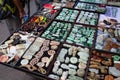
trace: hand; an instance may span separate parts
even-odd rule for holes
[[[20,19],[23,19],[26,14],[25,15],[25,11],[20,11],[19,14]]]
[[[24,16],[26,15],[25,12],[26,11],[21,11],[20,13],[19,11],[19,16],[21,20],[21,23],[24,23]]]

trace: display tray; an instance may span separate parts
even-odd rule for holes
[[[119,14],[120,12],[119,7],[115,7],[107,6],[107,9],[105,14],[101,14],[100,17],[98,12],[94,11],[85,10],[80,9],[66,8],[65,7],[60,9],[60,11],[56,14],[51,15],[47,14],[47,10],[43,10],[43,12],[39,12],[35,14],[30,18],[28,22],[24,23],[19,30],[11,35],[8,39],[4,41],[4,43],[0,45],[0,63],[12,66],[12,67],[44,78],[46,78],[41,80],[120,80],[120,23]],[[75,6],[79,5],[83,8],[88,7],[83,4],[88,4],[88,6],[92,2],[94,2],[95,3],[91,5],[101,5],[101,3],[106,6],[107,0],[79,0],[80,2]],[[98,20],[99,18],[99,23],[98,24]],[[79,3],[85,3],[81,4]]]
[[[120,12],[120,7],[110,6],[106,6],[106,10],[105,14],[100,14],[98,25],[99,26],[107,27],[114,28],[119,28],[120,30],[120,23],[119,25],[120,21],[120,16],[119,18]]]
[[[79,24],[74,24],[74,25],[66,40],[66,42],[71,44],[72,46],[72,44],[79,45],[92,48],[94,45],[95,40],[96,38],[95,39],[96,35],[96,29],[97,31],[96,27],[93,27]]]
[[[55,80],[85,80],[85,75],[87,72],[86,73],[88,62],[88,60],[90,55],[89,52],[90,54],[90,49],[88,48],[77,46],[67,44],[63,44],[59,52],[58,56],[57,56],[53,66],[48,76],[49,77]]]
[[[82,2],[90,3],[103,4],[107,4],[108,0],[78,0]]]
[[[92,11],[87,11],[81,10],[79,14],[78,15],[77,19],[76,19],[75,23],[79,23],[89,25],[96,26],[98,24],[99,14]]]
[[[52,9],[48,9],[43,7],[39,12],[38,11],[36,15],[40,15],[45,17],[49,19],[54,19],[54,17],[58,14],[59,10]]]
[[[79,10],[76,10],[72,8],[64,8],[66,7],[63,8],[60,10],[58,15],[56,16],[55,20],[59,20],[67,22],[73,22],[74,23],[79,13]]]
[[[120,29],[106,28],[102,27],[98,27],[97,36],[95,46],[96,49],[103,50],[110,52],[117,53],[115,54],[120,54],[120,36],[119,32],[120,34]]]
[[[52,22],[48,27],[43,33],[41,36],[42,37],[48,39],[54,40],[62,42],[64,42],[72,26],[72,23],[60,21],[52,21]]]
[[[111,6],[115,6],[120,7],[120,1],[109,0],[107,5]]]
[[[48,18],[40,15],[35,14],[37,15],[32,16],[29,20],[29,21],[22,25],[20,29],[19,30],[19,31],[23,31],[25,34],[25,32],[28,33],[38,36],[42,33],[45,28],[46,30],[47,25],[51,22],[51,19]]]
[[[73,7],[76,2],[67,2],[65,7],[69,8],[73,8]]]
[[[38,37],[26,52],[21,58],[18,63],[17,63],[15,67],[16,67],[22,70],[26,70],[28,72],[38,75],[43,76],[43,77],[47,75],[50,70],[49,71],[52,62],[53,62],[55,57],[57,54],[58,49],[60,45],[60,42],[55,41],[51,40],[49,40],[42,38]]]
[[[119,80],[120,78],[120,55],[109,53],[111,52],[108,53],[103,51],[97,50],[92,50],[92,54],[90,60],[89,68],[88,71],[87,80]]]
[[[84,10],[92,11],[100,13],[105,13],[106,9],[106,5],[97,4],[87,3],[81,2],[77,2],[74,6],[75,9]]]
[[[66,0],[69,2],[76,2],[78,0]]]
[[[54,6],[53,9],[55,10],[59,10],[63,7],[65,7],[72,8],[75,3],[76,2],[70,1],[71,2],[67,1],[65,2],[54,2],[50,3]]]
[[[4,43],[0,45],[0,62],[3,63],[8,64],[10,66],[14,66],[24,53],[30,45],[34,42],[35,38],[35,37],[28,34],[24,34],[19,32],[17,32],[13,33],[5,42],[4,40]]]

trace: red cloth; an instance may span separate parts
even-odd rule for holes
[[[50,4],[45,4],[44,7],[45,8],[49,9],[53,9],[55,7]]]

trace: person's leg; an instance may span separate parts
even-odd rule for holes
[[[38,11],[41,6],[40,2],[42,1],[40,0],[35,0],[36,6]]]
[[[20,19],[18,18],[20,17],[15,16],[11,16],[6,19],[6,23],[10,33],[12,34],[12,33],[16,31],[16,29],[18,29],[20,27],[21,23]]]
[[[50,1],[51,0],[35,0],[36,5],[38,10],[42,7],[44,7],[42,6]]]

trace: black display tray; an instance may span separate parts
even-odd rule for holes
[[[56,16],[54,20],[66,22],[74,23],[79,24],[77,23],[81,24],[93,26],[97,26],[98,22],[99,16],[100,13],[92,11],[86,10],[81,10],[72,8],[62,7],[59,12]],[[92,19],[92,18],[92,15],[91,18],[90,16],[89,18],[90,14],[94,13],[96,14],[93,14],[93,17],[94,17],[96,18],[93,18],[94,19],[97,19],[94,24],[89,23],[91,22],[87,23],[89,22],[85,23],[86,22],[82,23],[84,22],[80,23],[82,22],[76,22],[77,20],[77,18],[78,20],[81,12],[85,12],[84,13],[82,16],[84,19],[84,14],[87,13],[88,13],[88,15],[85,15],[86,18],[88,18]],[[63,20],[66,19],[67,18],[68,18],[67,16],[66,18],[63,17],[65,16],[60,15],[61,11],[62,13],[62,9],[65,13],[66,15],[70,15],[66,12],[64,11],[66,10],[68,10],[68,13],[70,9],[70,12],[77,11],[79,12],[75,15],[75,17],[73,21],[68,20],[71,18],[69,17],[69,19],[67,20]],[[57,19],[58,16],[59,18],[59,14],[61,17],[62,18],[65,18],[64,19]],[[91,19],[90,21],[92,21]],[[86,21],[86,20],[85,19],[85,21]],[[95,16],[96,15],[96,17]]]
[[[73,8],[62,7],[57,15],[56,15],[55,20],[64,21],[64,22],[71,22],[74,23],[79,13],[79,10],[76,9],[73,9]],[[69,14],[70,16],[68,16]],[[64,14],[62,15],[62,14]],[[70,18],[72,18],[70,19]],[[71,20],[73,20],[71,21]],[[74,13],[74,14],[73,14]],[[59,17],[59,18],[58,17]],[[57,19],[58,18],[58,19]],[[62,19],[63,18],[63,19]]]
[[[64,42],[63,42],[68,43],[72,45],[84,46],[84,47],[93,48],[95,46],[96,36],[97,35],[97,29],[98,27],[97,26],[84,25],[84,24],[75,24],[72,26],[72,28],[69,33]],[[87,41],[89,41],[89,38],[92,38],[93,40],[92,40],[92,44],[91,45],[87,44]],[[80,38],[85,36],[86,39],[85,40],[83,40],[83,44],[82,41],[80,40]],[[70,42],[66,40],[70,40],[68,39],[69,37],[73,37],[72,42]],[[75,42],[75,38],[79,38],[77,39],[78,42]],[[74,36],[69,36],[73,34]],[[88,34],[90,34],[88,38]],[[77,30],[77,32],[74,31]],[[78,33],[80,36],[78,36]],[[93,30],[92,32],[91,30]],[[91,35],[93,35],[92,37]],[[71,33],[73,33],[71,34]],[[85,35],[83,36],[83,35]],[[74,29],[74,30],[73,29]],[[86,30],[86,31],[85,31]],[[83,31],[84,31],[84,32]],[[90,32],[90,33],[89,32]],[[88,34],[87,33],[88,33]],[[78,37],[77,36],[78,36]],[[91,36],[91,37],[90,36]],[[85,42],[84,42],[85,41]]]
[[[119,13],[120,7],[114,6],[106,6],[106,10],[107,9],[105,13],[104,14],[100,14],[98,24],[98,26],[102,26],[110,28],[113,28],[120,29],[119,22],[120,24],[120,20],[119,16],[120,12]],[[103,26],[103,24],[104,24],[104,25]]]
[[[22,25],[20,29],[18,30],[20,31],[33,34],[33,35],[38,36],[42,33],[45,28],[46,30],[47,25],[50,23],[51,23],[52,20],[41,15],[37,16],[39,15],[36,15],[32,16],[29,20],[29,21]],[[41,18],[42,20],[40,20]],[[43,18],[44,19],[42,19],[42,18]]]
[[[50,75],[55,75],[55,76],[58,76],[60,80],[60,76],[62,78],[61,76],[64,76],[61,74],[61,75],[59,75],[58,68],[57,71],[55,71],[52,69],[55,68],[55,65],[57,65],[57,63],[59,64],[58,62],[60,62],[60,65],[58,66],[59,69],[62,69],[63,71],[62,72],[65,72],[68,71],[69,72],[69,69],[66,69],[66,68],[61,66],[61,64],[66,64],[68,66],[70,64],[77,66],[77,69],[74,70],[80,69],[78,68],[79,61],[77,63],[73,64],[70,61],[68,63],[65,62],[66,59],[66,57],[72,58],[72,55],[69,55],[69,51],[67,51],[67,53],[64,51],[66,53],[63,59],[61,59],[60,57],[63,56],[64,54],[63,55],[61,54],[62,49],[66,49],[66,50],[69,50],[71,47],[76,47],[76,48],[78,47],[83,49],[85,49],[85,48],[88,49],[89,51],[88,53],[89,55],[88,59],[85,65],[86,65],[86,68],[82,70],[85,70],[85,73],[83,77],[80,77],[77,75],[77,73],[74,75],[73,76],[76,76],[76,79],[78,79],[79,78],[80,80],[86,80],[86,75],[87,75],[88,67],[87,66],[89,65],[89,60],[91,55],[91,49],[86,47],[83,47],[84,46],[72,45],[68,43],[64,43],[61,45],[61,47],[58,52],[59,53],[58,56],[56,56],[55,61],[52,63],[51,70],[50,70],[48,75],[50,77]],[[76,58],[81,59],[83,57],[79,58],[78,54],[77,54],[79,51],[77,51],[76,56],[75,56]],[[66,77],[68,79],[68,76],[72,76],[68,73],[68,76]],[[62,61],[59,61],[61,59]],[[74,69],[74,68],[71,68],[71,69]],[[55,79],[55,80],[58,80],[58,79]],[[86,51],[84,50],[83,52]],[[60,54],[62,55],[60,56]],[[64,60],[64,62],[62,62]],[[57,78],[57,77],[54,77]],[[56,62],[56,61],[58,61]],[[71,46],[71,47],[70,47]],[[86,53],[87,54],[87,53]],[[82,68],[81,68],[82,69]],[[53,71],[54,71],[54,72]],[[58,73],[57,72],[58,72]],[[72,73],[71,73],[72,74]]]
[[[97,78],[98,79],[103,80],[107,79],[108,76],[112,77],[111,78],[111,80],[117,79],[119,74],[118,74],[117,75],[113,73],[117,73],[112,70],[112,69],[116,68],[114,69],[118,72],[120,71],[118,66],[120,65],[119,63],[116,63],[120,61],[120,55],[109,52],[99,50],[95,49],[92,49],[91,52],[91,56],[89,61],[88,72],[86,78],[86,80]],[[92,77],[92,73],[94,76],[99,76],[97,77]]]
[[[10,34],[12,35],[8,37],[0,46],[1,46],[1,56],[0,56],[1,58],[1,62],[0,63],[3,64],[8,65],[6,66],[14,67],[21,57],[32,44],[34,42],[35,38],[34,36],[25,37],[28,35],[26,34],[25,34],[18,32],[14,32],[16,33]],[[26,39],[23,38],[27,37],[26,38]],[[32,41],[29,40],[32,39]],[[29,43],[27,43],[28,40]],[[3,56],[3,58],[1,57],[2,56]]]
[[[98,13],[105,13],[106,12],[106,5],[105,4],[85,3],[85,2],[78,1],[74,4],[74,7],[73,7],[74,9],[78,9],[78,10],[88,10],[88,11],[94,11],[94,12],[98,12]],[[79,7],[78,5],[80,5]],[[82,7],[81,5],[83,5]],[[91,8],[91,7],[93,7]],[[92,9],[93,8],[93,9]]]
[[[110,52],[116,54],[120,54],[120,48],[119,50],[120,47],[119,43],[120,45],[119,37],[117,35],[120,30],[120,29],[110,28],[104,27],[104,29],[100,26],[99,26],[96,33],[97,35],[96,34],[96,39],[94,48],[100,50]]]
[[[47,78],[47,76],[49,72],[53,62],[54,62],[54,58],[58,55],[58,52],[61,45],[61,43],[59,43],[58,48],[56,51],[55,49],[55,54],[51,55],[53,54],[49,54],[49,51],[53,49],[51,47],[53,46],[50,46],[51,45],[53,40],[44,39],[44,41],[50,41],[49,44],[49,49],[50,50],[44,51],[42,50],[46,48],[43,48],[46,46],[44,45],[48,43],[45,42],[41,44],[42,43],[38,43],[42,45],[38,47],[40,48],[37,50],[33,49],[34,46],[39,44],[36,44],[36,42],[41,38],[36,38],[36,39],[33,44],[34,45],[30,45],[33,46],[33,47],[29,47],[29,48],[26,52],[17,63],[15,66],[15,68],[29,73],[40,76],[41,77],[51,80],[53,79]],[[40,57],[39,53],[42,52],[43,51],[43,53],[40,58],[40,60],[38,57],[38,61],[39,62],[35,63],[35,65],[33,61],[34,66],[35,67],[32,67],[32,63],[33,59],[37,58],[39,55]],[[46,57],[48,57],[48,59],[51,59],[49,64],[46,68],[47,63],[46,61],[45,63],[41,61],[45,61],[42,59]],[[22,64],[23,59],[24,60],[28,60],[28,64],[26,65],[23,64],[25,63]],[[39,66],[39,68],[37,64],[38,63],[44,63],[44,66],[42,67]],[[31,55],[29,54],[33,54],[31,58],[29,60],[29,57],[25,55]],[[30,53],[30,51],[34,52],[33,53]],[[42,37],[40,41],[43,39]],[[33,50],[35,50],[35,52],[32,51]],[[45,69],[45,73],[44,75],[44,71]]]
[[[113,6],[120,7],[120,4],[119,6],[120,2],[120,1],[116,2],[118,1],[108,1],[108,5],[107,3],[108,6]]]
[[[62,46],[64,45],[62,44],[66,44],[70,45],[84,48],[88,48],[90,50],[89,53],[90,53],[89,56],[88,61],[86,65],[87,65],[86,70],[85,68],[86,72],[85,70],[84,80],[87,80],[87,76],[89,71],[90,60],[92,56],[92,50],[95,50],[101,53],[104,53],[102,52],[109,54],[116,55],[120,55],[119,53],[112,52],[101,50],[95,49],[95,45],[97,36],[97,31],[99,27],[96,25],[92,25],[80,23],[76,23],[76,21],[81,11],[91,12],[95,13],[95,12],[86,10],[79,10],[71,8],[66,8],[67,9],[76,10],[79,12],[77,16],[76,17],[76,18],[73,22],[61,20],[56,20],[56,18],[60,13],[63,9],[65,9],[65,7],[63,8],[61,8],[61,9],[57,15],[56,15],[54,19],[51,20],[51,21],[47,26],[38,37],[37,35],[36,38],[41,37],[48,28],[49,28],[54,21],[58,22],[57,23],[59,22],[64,24],[66,23],[70,23],[71,25],[68,31],[66,36],[63,41],[59,41],[60,42],[60,46],[59,46],[57,51],[56,49],[56,53],[57,53],[54,57],[50,65],[49,64],[49,68],[47,70],[47,74],[44,75],[38,72],[34,71],[29,71],[28,69],[21,67],[20,66],[21,63],[20,63],[23,58],[24,55],[27,51],[32,46],[35,41],[33,41],[33,42],[26,50],[22,56],[18,61],[17,64],[13,65],[8,64],[4,63],[0,63],[1,64],[3,64],[19,70],[35,75],[39,76],[45,79],[41,79],[43,80],[54,80],[48,77],[51,72],[52,74],[52,69],[57,58],[62,48],[67,48]],[[85,27],[86,29],[86,27],[93,28],[95,29],[96,33],[94,34],[94,38],[92,47],[87,47],[79,45],[76,45],[74,42],[73,44],[69,43],[66,42],[67,38],[73,29],[74,25],[77,25],[75,24],[80,25],[84,25]],[[36,13],[30,18],[32,18],[37,15],[40,15]],[[44,38],[51,41],[53,40],[52,39],[48,39],[49,38],[42,37],[43,38]],[[19,29],[15,32],[19,32],[21,30]],[[96,12],[98,14],[98,18],[97,21],[99,18],[99,13]],[[27,22],[30,20],[26,21],[23,25],[27,23]],[[6,40],[5,41],[9,40],[9,39],[12,35]],[[50,57],[50,56],[45,54],[45,56]],[[35,54],[37,54],[38,51],[37,50]],[[54,41],[58,41],[58,40],[54,40],[53,38]],[[35,48],[36,47],[32,48],[35,49]],[[36,55],[32,56],[35,57],[35,56]],[[98,25],[98,20],[97,23]],[[52,30],[54,29],[53,27]],[[5,43],[4,41],[3,44]],[[62,28],[64,28],[63,26]],[[106,73],[105,75],[107,75]]]
[[[95,1],[91,2],[90,0],[87,1],[83,0],[79,0],[77,1],[88,3],[99,4],[103,4],[107,5],[108,1],[109,0],[105,0],[106,2],[105,3],[101,2],[93,2]],[[100,1],[102,0],[98,0]]]
[[[46,30],[44,30],[44,32],[39,36],[47,39],[55,40],[60,42],[64,42],[71,29],[72,29],[73,23],[72,22],[67,22],[67,21],[65,22],[66,21],[54,20],[48,25],[48,27],[46,28]],[[58,33],[62,35],[67,35],[63,37],[59,35],[58,37],[53,36],[53,34],[56,34],[57,33],[57,30],[61,29],[61,31]],[[49,33],[46,35],[46,32],[49,31]],[[58,22],[60,25],[57,26]],[[66,27],[70,29],[66,29]],[[56,27],[57,27],[57,30],[56,30]],[[50,35],[51,37],[48,37]],[[54,37],[52,38],[52,36]],[[55,25],[53,26],[53,25]],[[66,25],[68,25],[66,26]],[[64,28],[65,28],[65,29]],[[64,30],[63,30],[64,29]]]
[[[80,12],[77,17],[75,21],[75,23],[85,24],[88,25],[93,26],[97,26],[99,17],[99,13],[96,13],[92,11],[84,10],[80,10]],[[87,14],[87,15],[86,16],[86,14]]]

